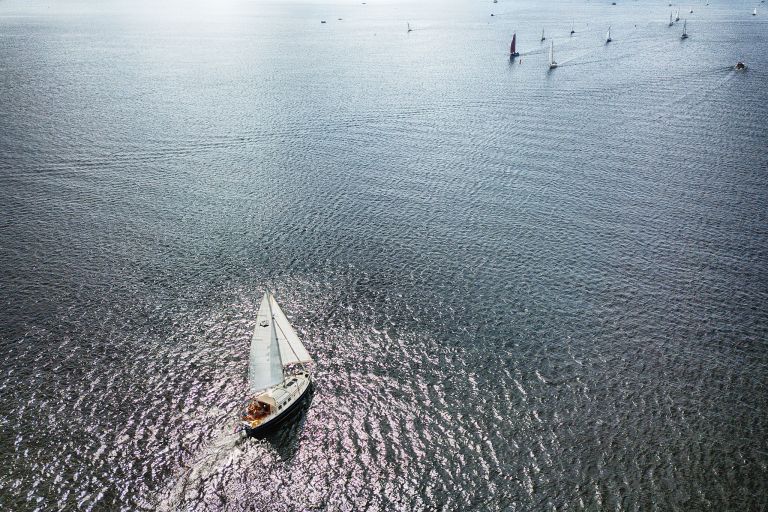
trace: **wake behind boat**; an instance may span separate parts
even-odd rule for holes
[[[242,425],[248,435],[259,437],[272,430],[290,416],[298,407],[311,388],[311,377],[304,364],[312,363],[312,359],[293,328],[270,292],[265,292],[257,317],[257,324],[251,341],[249,365],[249,388],[253,396],[248,403],[242,415]]]

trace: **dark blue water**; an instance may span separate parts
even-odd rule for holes
[[[151,4],[0,1],[0,508],[11,510],[555,510],[762,510],[768,507],[768,185],[768,7],[753,18],[751,2],[718,0],[681,7],[691,39],[680,41],[681,24],[669,28],[667,2],[481,2],[255,2]],[[315,358],[316,391],[310,404],[290,427],[262,442],[233,433],[245,398],[248,345],[263,290],[271,289]],[[513,31],[522,57],[512,64],[506,56]],[[549,39],[554,39],[557,70],[546,69]],[[750,66],[745,73],[732,69],[740,58]],[[609,24],[614,42],[603,44]]]

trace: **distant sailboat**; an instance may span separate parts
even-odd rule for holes
[[[606,43],[610,43],[612,41],[611,34],[611,28],[609,25],[606,38]]]
[[[544,41],[546,39],[544,33],[544,29],[542,29],[541,40],[542,41]]]
[[[510,58],[514,58],[519,56],[519,54],[516,50],[516,33],[513,33],[513,36],[510,47]]]
[[[413,29],[411,28],[409,23],[407,23],[407,32],[411,32]]]
[[[673,26],[673,15],[670,11],[669,25],[667,26]]]
[[[554,54],[553,41],[551,41],[551,43],[549,55],[549,69],[553,69],[558,67],[557,61],[556,63],[554,59]]]
[[[679,15],[679,7],[676,12],[675,19],[676,22],[680,20]]]
[[[683,32],[681,36],[681,39],[687,39],[688,37],[687,31],[686,28],[687,24],[687,20],[684,21]]]
[[[572,21],[572,27],[570,33],[572,36],[575,33],[574,24]]]
[[[311,363],[312,359],[293,328],[270,292],[265,292],[257,317],[257,323],[251,340],[249,364],[249,387],[254,396],[248,403],[242,417],[242,425],[248,435],[259,436],[265,434],[288,417],[295,410],[311,388],[311,377],[304,367],[305,363]],[[285,368],[291,365],[301,365],[301,371],[296,371],[286,374]]]
[[[689,13],[693,13],[694,12],[692,7],[691,9],[690,7],[690,9]]]
[[[754,7],[752,15],[755,16],[757,15],[756,7],[755,9]]]

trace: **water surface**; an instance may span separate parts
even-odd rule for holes
[[[751,17],[752,2],[719,0],[684,11],[691,39],[680,41],[681,26],[668,27],[667,2],[490,2],[236,2],[223,5],[3,1],[0,11],[0,506],[14,510],[438,510],[761,510],[768,507],[768,280],[764,269],[768,250],[767,12]],[[248,343],[263,290],[272,290],[315,358],[315,396],[292,427],[262,442],[234,434],[246,387]],[[548,40],[554,39],[559,69],[547,71]],[[513,31],[522,57],[511,64],[506,54]],[[749,63],[747,73],[732,70],[739,58]],[[615,41],[603,43],[608,24]]]

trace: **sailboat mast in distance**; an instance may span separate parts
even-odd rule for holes
[[[554,43],[555,42],[551,41],[549,56],[549,69],[553,69],[557,67],[557,64],[554,59]]]
[[[514,33],[513,36],[511,43],[510,50],[510,57],[513,58],[519,56],[519,54],[516,50],[516,33]]]

